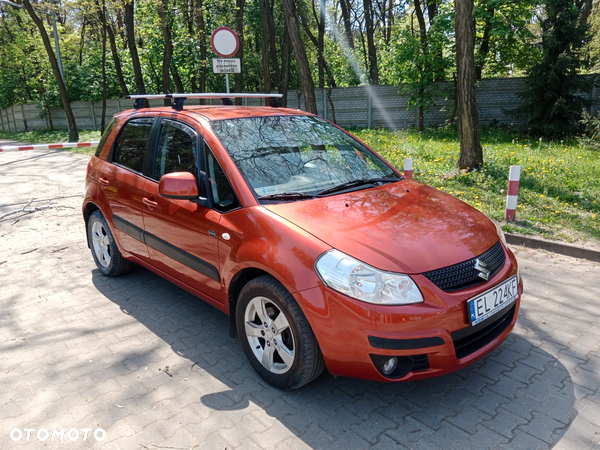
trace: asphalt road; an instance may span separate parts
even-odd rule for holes
[[[526,290],[516,330],[501,347],[485,359],[454,374],[430,380],[398,384],[384,384],[325,375],[301,390],[286,393],[266,385],[248,365],[238,341],[229,337],[226,316],[145,269],[138,268],[126,276],[110,279],[98,274],[87,246],[80,209],[87,156],[63,151],[0,153],[0,215],[23,208],[47,207],[32,213],[16,213],[0,221],[0,448],[209,449],[443,449],[496,448],[519,449],[600,449],[600,264],[516,247]],[[91,429],[83,440],[84,429]]]

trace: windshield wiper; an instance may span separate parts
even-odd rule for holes
[[[341,191],[350,188],[370,184],[383,183],[387,183],[399,181],[399,179],[389,178],[374,178],[370,179],[359,179],[343,183],[339,185],[320,191],[317,195],[319,196],[333,193]]]
[[[293,200],[308,199],[315,198],[315,195],[304,194],[297,192],[286,192],[284,193],[278,193],[270,194],[258,197],[259,200]]]

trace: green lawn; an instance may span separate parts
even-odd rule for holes
[[[517,222],[503,225],[505,231],[529,235],[540,235],[547,238],[571,242],[592,241],[600,245],[600,152],[581,145],[573,138],[553,142],[522,136],[515,130],[483,128],[481,134],[484,156],[484,165],[480,170],[462,174],[455,169],[460,149],[456,130],[428,129],[421,134],[414,130],[389,131],[384,129],[352,129],[351,132],[371,146],[402,171],[404,157],[413,157],[413,173],[415,179],[442,190],[474,206],[496,221],[503,222],[504,216],[509,165],[521,165],[523,169],[521,176]],[[31,143],[67,142],[67,132],[32,131],[19,133],[0,133],[0,139],[11,139]],[[81,131],[80,141],[98,140],[100,136],[98,131]],[[72,151],[90,154],[94,152],[93,148],[80,148]]]

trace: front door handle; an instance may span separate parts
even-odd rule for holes
[[[102,177],[98,179],[99,183],[104,186],[108,186],[110,184],[108,179],[104,177]]]
[[[145,197],[143,197],[142,202],[148,206],[152,208],[158,207],[158,203],[152,200],[153,197],[149,198]]]

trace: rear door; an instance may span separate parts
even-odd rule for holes
[[[123,250],[144,259],[148,259],[148,251],[143,239],[142,192],[142,188],[146,180],[143,174],[147,159],[146,155],[151,132],[155,118],[135,118],[128,121],[119,132],[108,159],[100,169],[100,176],[98,180],[101,186],[109,208],[107,219],[113,223],[115,229],[115,237]]]
[[[221,213],[215,209],[206,207],[188,200],[168,199],[158,195],[158,182],[164,174],[175,172],[190,172],[198,178],[199,170],[206,171],[206,163],[203,157],[204,140],[195,128],[182,122],[169,119],[162,119],[156,150],[154,153],[152,179],[145,182],[143,189],[143,207],[145,238],[153,265],[159,269],[207,295],[218,303],[225,303],[226,299],[220,275],[218,253],[218,230]]]

